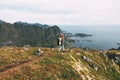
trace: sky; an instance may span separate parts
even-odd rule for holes
[[[54,24],[65,25],[120,25],[120,0],[0,0],[0,20],[1,20],[12,23],[18,21],[28,22],[33,23]]]

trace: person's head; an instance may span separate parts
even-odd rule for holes
[[[63,40],[64,38],[64,34],[62,32],[61,37]]]
[[[64,36],[63,32],[62,34],[61,32],[61,36]]]

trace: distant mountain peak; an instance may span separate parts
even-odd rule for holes
[[[5,21],[0,20],[0,23],[5,23]]]
[[[14,22],[14,24],[18,24],[26,26],[27,25],[29,24],[27,22],[17,21],[18,22]]]
[[[27,22],[18,21],[16,22],[13,23],[25,24],[29,24]]]
[[[13,24],[19,24],[25,26],[35,26],[45,28],[49,28],[50,26],[46,24],[34,23],[30,23],[19,21],[18,21]]]

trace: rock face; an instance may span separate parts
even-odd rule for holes
[[[28,44],[31,46],[37,46],[46,47],[50,47],[54,46],[53,47],[57,45],[56,42],[57,37],[58,37],[61,32],[61,29],[57,26],[51,26],[39,24],[34,24],[22,22],[16,22],[13,24],[8,23],[1,21],[0,22],[0,46],[22,46]]]

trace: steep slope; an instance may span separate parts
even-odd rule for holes
[[[0,80],[16,80],[14,79],[21,80],[63,80],[119,80],[120,78],[120,55],[120,51],[114,50],[107,51],[83,50],[78,48],[74,48],[70,50],[66,48],[66,52],[62,52],[59,54],[58,55],[57,49],[43,48],[40,49],[45,52],[43,54],[39,56],[35,55],[35,53],[38,48],[39,47],[26,47],[29,49],[25,51],[23,47],[4,47],[0,49],[1,62],[0,63],[2,63],[0,66]],[[8,56],[9,54],[9,58]],[[114,55],[116,56],[113,56]]]
[[[33,24],[22,22],[16,22],[13,24],[7,23],[3,21],[0,21],[0,46],[10,46],[8,45],[15,46],[20,46],[27,45],[27,44],[31,46],[36,46],[49,47],[56,46],[56,42],[55,44],[57,38],[59,35],[61,31],[59,27],[57,26],[51,26],[39,24],[37,23]]]

